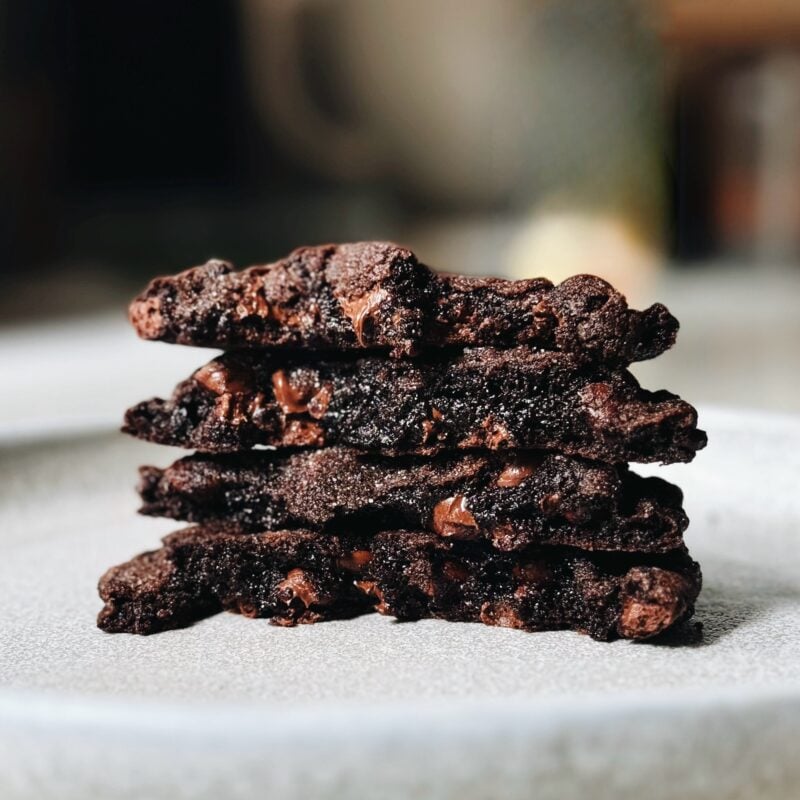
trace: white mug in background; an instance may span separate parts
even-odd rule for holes
[[[458,205],[490,206],[500,200],[537,198],[541,192],[575,188],[591,198],[619,191],[654,194],[652,163],[661,158],[658,42],[643,4],[617,0],[566,3],[550,0],[241,0],[244,48],[253,101],[263,123],[287,151],[312,168],[341,179],[385,179],[425,197]],[[350,125],[322,109],[305,79],[312,70],[322,74],[356,119]],[[632,205],[649,203],[641,196]]]
[[[469,204],[495,201],[512,187],[526,150],[522,117],[534,112],[533,84],[525,78],[533,69],[530,20],[532,5],[525,0],[429,0],[278,0],[241,0],[246,57],[254,102],[262,120],[288,151],[323,173],[346,179],[387,178],[432,198]],[[359,119],[349,126],[321,109],[305,78],[311,61],[316,68],[331,72]],[[332,63],[321,64],[309,32],[325,25],[326,41],[323,50]]]

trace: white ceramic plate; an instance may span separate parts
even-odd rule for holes
[[[185,629],[146,638],[103,634],[94,627],[97,577],[109,566],[152,546],[176,524],[135,516],[135,467],[142,462],[166,464],[178,454],[108,433],[29,443],[8,440],[0,450],[0,787],[1,798],[184,797],[234,798],[393,797],[503,798],[589,796],[594,798],[797,797],[800,785],[800,420],[710,409],[700,416],[711,442],[692,464],[658,470],[683,487],[692,524],[686,540],[704,570],[705,584],[696,616],[705,626],[702,640],[678,637],[669,644],[598,643],[569,631],[539,634],[433,621],[400,624],[378,616],[286,629],[232,615],[221,615]]]

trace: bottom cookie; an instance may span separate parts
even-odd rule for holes
[[[390,531],[368,538],[299,531],[244,533],[229,523],[191,527],[165,537],[162,549],[142,554],[106,572],[98,586],[105,605],[98,617],[98,626],[106,631],[145,634],[181,627],[225,609],[254,617],[270,617],[275,624],[292,625],[353,616],[373,610],[405,620],[428,618],[475,622],[529,630],[573,629],[603,640],[618,638],[643,639],[653,637],[692,615],[701,580],[699,567],[683,548],[662,554],[592,553],[561,547],[538,547],[511,554],[496,550],[484,543],[447,540],[428,532]]]

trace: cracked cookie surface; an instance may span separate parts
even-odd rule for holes
[[[556,286],[546,279],[511,280],[439,274],[420,263],[411,251],[385,241],[302,247],[277,262],[236,271],[230,263],[216,260],[172,276],[155,278],[130,306],[130,320],[142,338],[223,349],[264,347],[338,351],[380,347],[399,357],[430,348],[476,346],[512,347],[521,344],[544,350],[571,353],[582,360],[620,365],[655,357],[673,345],[679,324],[664,306],[656,303],[643,311],[630,309],[624,297],[604,280],[590,275],[577,275]]]

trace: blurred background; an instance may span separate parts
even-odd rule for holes
[[[125,323],[126,302],[151,277],[222,256],[241,266],[276,259],[299,244],[387,237],[412,247],[429,265],[445,270],[558,280],[577,272],[595,272],[614,282],[637,305],[664,300],[683,324],[675,350],[634,370],[647,386],[671,388],[695,402],[800,411],[800,4],[795,0],[299,0],[223,0],[117,3],[94,0],[0,0],[0,343],[14,383],[0,398],[0,425],[10,428],[117,421],[124,405],[170,386],[209,355],[137,342]]]

